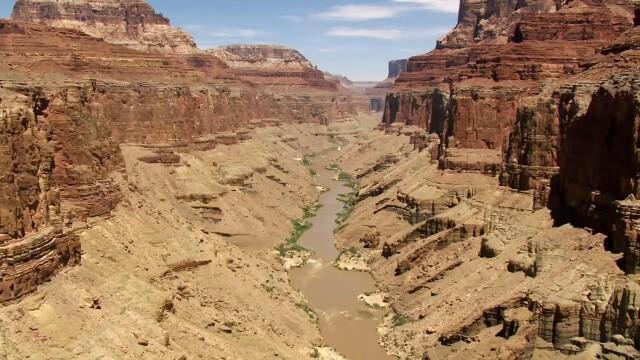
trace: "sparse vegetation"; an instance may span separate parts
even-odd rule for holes
[[[343,181],[350,181],[354,178],[349,174],[345,172],[341,171],[340,171],[338,175],[338,180]]]
[[[304,232],[311,228],[311,223],[305,220],[292,220],[293,230],[290,237],[283,243],[277,246],[276,249],[281,257],[286,257],[289,252],[305,251],[305,248],[298,244],[298,241]]]
[[[317,348],[313,348],[313,349],[310,355],[312,359],[313,358],[319,358],[320,356],[319,350]]]
[[[344,226],[347,220],[353,212],[359,191],[359,187],[357,183],[352,176],[347,173],[340,171],[338,175],[338,180],[345,182],[352,190],[348,193],[339,195],[338,200],[344,203],[343,209],[338,215],[335,222],[339,225],[336,232],[341,230]]]
[[[305,220],[314,217],[317,213],[317,212],[322,206],[323,205],[319,203],[315,203],[311,205],[308,205],[302,208],[304,213],[303,217],[304,217]]]
[[[305,312],[314,322],[317,321],[318,318],[316,313],[308,304],[304,303],[297,303],[296,306]]]
[[[313,155],[304,155],[303,157],[302,164],[306,166],[310,166],[313,165]]]
[[[363,256],[359,253],[357,248],[352,246],[352,247],[342,251],[338,257],[338,260],[341,256],[346,255],[347,255],[351,258],[359,258]]]
[[[397,327],[405,325],[411,322],[411,319],[407,316],[403,314],[399,314],[397,313],[393,316],[392,320],[393,326]]]
[[[303,212],[303,218],[292,220],[293,229],[289,238],[283,243],[277,246],[276,249],[280,257],[286,257],[288,253],[292,252],[305,251],[305,248],[298,244],[299,240],[304,233],[312,227],[312,223],[306,220],[316,215],[317,211],[322,205],[318,203],[308,205],[302,208]]]
[[[261,285],[264,290],[268,293],[272,293],[275,289],[275,286],[271,286],[266,284],[263,284]]]
[[[315,170],[311,169],[309,169],[310,176],[314,177],[317,176],[317,172]]]

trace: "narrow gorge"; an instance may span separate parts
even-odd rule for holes
[[[340,25],[326,30],[326,37],[375,37],[389,57],[387,78],[362,83],[320,68],[301,51],[287,46],[249,43],[205,46],[195,37],[219,40],[231,31],[196,24],[180,29],[145,0],[16,0],[10,17],[0,22],[0,359],[196,359],[453,360],[460,359],[543,360],[640,359],[640,0],[460,0],[456,26],[433,45],[413,32],[362,30]],[[453,7],[438,1],[386,1],[337,5],[326,12],[305,17],[277,14],[289,33],[350,15],[356,24],[429,14],[428,22]],[[357,49],[305,38],[314,56],[352,57]],[[401,59],[396,50],[402,34],[429,52]],[[275,23],[270,33],[238,28],[232,36],[243,39],[279,34]],[[250,8],[244,16],[255,23],[274,14]],[[289,4],[287,11],[323,4]],[[363,70],[372,60],[355,54]]]

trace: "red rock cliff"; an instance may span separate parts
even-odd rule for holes
[[[558,223],[571,222],[580,226],[586,226],[609,235],[608,244],[612,251],[624,253],[623,268],[630,273],[637,272],[640,254],[638,241],[640,212],[639,168],[640,100],[638,93],[640,86],[640,28],[636,27],[605,47],[599,55],[584,63],[584,71],[557,84],[549,84],[540,96],[530,99],[518,109],[516,127],[505,150],[505,165],[501,180],[503,184],[522,190],[534,190],[539,207],[550,206]]]
[[[387,100],[384,119],[385,123],[402,122],[421,125],[431,132],[439,134],[449,147],[484,148],[503,149],[501,184],[534,194],[534,208],[550,207],[558,224],[569,222],[607,234],[609,249],[625,254],[621,265],[628,272],[636,272],[640,263],[639,228],[637,224],[640,219],[638,160],[639,108],[638,104],[639,40],[636,2],[619,0],[583,1],[462,1],[458,26],[439,42],[436,51],[409,59],[408,71],[398,78]]]
[[[515,121],[517,105],[521,98],[537,94],[545,80],[567,77],[580,71],[579,65],[584,58],[595,55],[597,49],[634,25],[632,1],[577,1],[558,3],[554,1],[462,1],[458,26],[439,42],[436,50],[410,59],[407,72],[400,75],[387,99],[384,123],[401,122],[420,125],[451,141],[451,146],[500,149]]]

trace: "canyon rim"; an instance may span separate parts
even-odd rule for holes
[[[16,0],[11,17],[0,21],[0,359],[323,359],[327,360],[438,359],[640,359],[640,50],[640,0],[460,0],[457,24],[425,53],[388,61],[388,78],[363,83],[318,67],[301,51],[288,46],[245,43],[206,48],[143,0]],[[385,17],[424,12],[430,1],[389,1]],[[343,9],[378,9],[383,5],[358,2],[305,20],[320,23]]]

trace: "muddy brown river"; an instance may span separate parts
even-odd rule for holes
[[[320,330],[325,340],[325,345],[333,348],[350,360],[386,360],[395,358],[388,355],[378,343],[379,337],[376,328],[378,321],[385,315],[385,311],[374,309],[357,299],[358,295],[376,291],[375,283],[370,274],[362,272],[338,270],[333,263],[339,255],[334,243],[334,230],[337,226],[336,222],[337,214],[343,209],[343,203],[338,200],[338,195],[347,193],[352,190],[341,182],[331,180],[336,173],[325,169],[318,169],[319,184],[331,190],[321,195],[319,201],[322,205],[315,217],[309,220],[313,225],[299,240],[300,244],[315,253],[312,259],[304,267],[290,270],[290,277],[293,285],[305,294],[310,306],[318,313]]]

